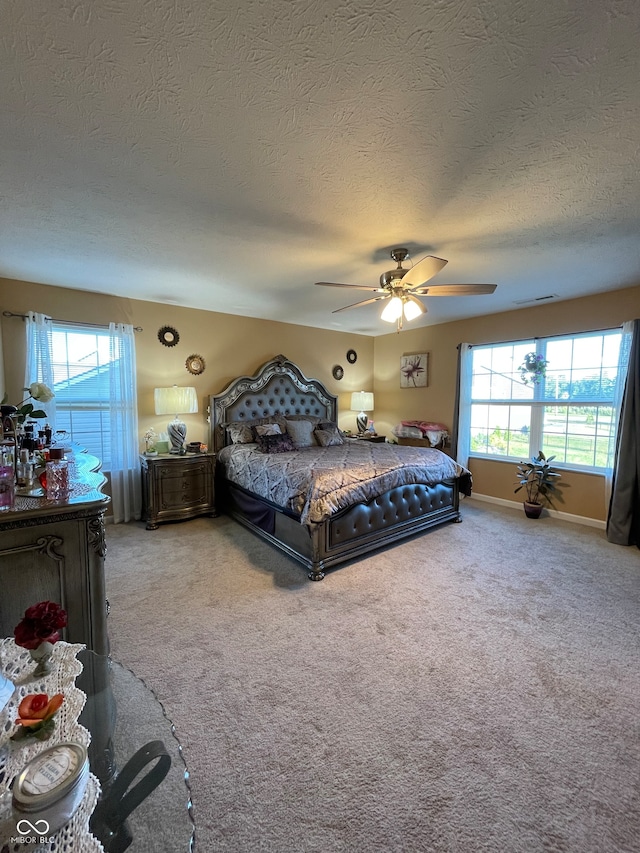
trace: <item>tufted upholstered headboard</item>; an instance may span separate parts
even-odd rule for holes
[[[209,447],[216,452],[226,445],[225,425],[232,422],[241,422],[276,415],[311,415],[337,421],[337,397],[329,392],[320,381],[306,378],[299,368],[283,355],[279,355],[261,367],[253,377],[243,376],[234,380],[219,394],[210,396],[210,438]]]

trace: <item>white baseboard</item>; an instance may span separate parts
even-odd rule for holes
[[[545,509],[544,513],[551,517],[572,523],[579,524],[604,530],[606,529],[606,522],[602,520],[590,518],[551,509]],[[472,492],[471,499],[490,503],[514,509],[518,509],[522,510],[522,502],[502,499]]]

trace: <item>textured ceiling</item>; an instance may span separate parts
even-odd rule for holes
[[[0,30],[2,81],[0,88],[0,272],[2,276],[243,315],[376,335],[390,332],[376,305],[332,315],[332,310],[359,300],[359,292],[315,287],[316,279],[375,285],[381,272],[393,267],[387,250],[408,244],[414,261],[430,253],[450,260],[434,283],[494,282],[499,287],[493,296],[431,299],[425,324],[513,309],[519,301],[555,294],[564,299],[640,283],[638,148],[640,144],[640,3],[636,0],[221,0],[4,0]]]

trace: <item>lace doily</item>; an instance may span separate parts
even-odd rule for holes
[[[86,647],[82,644],[71,644],[61,641],[55,643],[52,654],[52,670],[50,674],[36,679],[31,676],[36,666],[28,651],[16,645],[13,639],[0,640],[0,673],[14,683],[15,690],[6,707],[0,711],[0,797],[6,794],[13,779],[32,758],[56,742],[69,741],[80,743],[88,748],[91,737],[89,731],[77,722],[86,700],[85,694],[74,685],[83,668],[76,655]],[[79,807],[68,824],[52,836],[50,843],[26,849],[40,853],[105,853],[102,844],[89,832],[89,819],[95,808],[101,788],[96,777],[90,774],[85,794]],[[55,730],[50,739],[43,741],[28,739],[15,742],[10,739],[17,729],[15,723],[19,703],[28,693],[64,694],[64,701],[55,717]],[[0,836],[0,853],[25,853],[25,845],[21,843],[12,844]]]

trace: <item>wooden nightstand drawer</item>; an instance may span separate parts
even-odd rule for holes
[[[214,473],[215,465],[215,453],[179,456],[164,455],[156,457],[141,456],[143,496],[143,516],[147,523],[147,529],[156,529],[161,522],[185,520],[204,514],[215,515]]]

